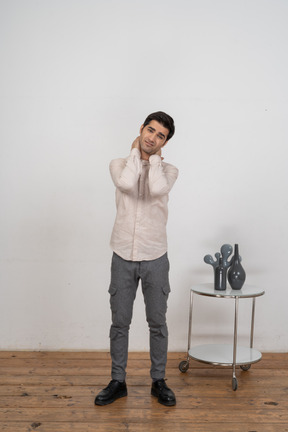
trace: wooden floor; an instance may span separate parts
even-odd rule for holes
[[[237,368],[238,390],[232,391],[232,370],[228,367],[217,367],[203,364],[191,360],[189,370],[185,373],[181,373],[178,368],[179,362],[185,359],[185,353],[169,353],[167,373],[167,384],[175,391],[178,405],[169,408],[161,405],[150,395],[149,358],[148,353],[130,353],[127,378],[128,396],[104,407],[94,406],[95,395],[110,382],[110,361],[108,353],[98,352],[0,352],[0,431],[19,432],[33,431],[42,432],[119,432],[123,431],[136,432],[186,431],[197,432],[288,432],[288,354],[263,354],[263,359],[246,372]]]

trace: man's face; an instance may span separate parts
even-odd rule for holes
[[[168,129],[163,126],[155,120],[153,120],[147,125],[144,128],[143,124],[140,129],[140,145],[141,151],[149,156],[157,153],[167,142],[167,138],[169,133],[169,129]]]

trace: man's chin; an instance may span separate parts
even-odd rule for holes
[[[155,154],[155,153],[154,149],[150,148],[152,149],[146,149],[148,148],[144,149],[142,148],[141,150],[146,154],[150,156],[154,154]]]

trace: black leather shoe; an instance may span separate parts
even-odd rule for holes
[[[116,399],[127,396],[127,387],[125,382],[120,382],[116,380],[113,380],[108,384],[109,385],[105,388],[96,396],[95,401],[95,405],[101,405],[101,406],[109,404],[115,401]]]
[[[167,387],[166,383],[164,379],[162,379],[152,383],[151,394],[152,395],[156,397],[158,397],[158,402],[164,405],[169,406],[173,406],[176,404],[176,400],[175,395],[171,389]]]

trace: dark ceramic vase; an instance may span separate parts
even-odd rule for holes
[[[246,274],[240,262],[239,251],[238,244],[235,244],[234,254],[233,261],[228,271],[228,281],[232,289],[239,290],[241,289],[244,283],[246,278]]]
[[[227,273],[226,275],[227,270],[223,265],[223,260],[221,256],[219,259],[219,265],[215,268],[214,277],[214,289],[217,290],[226,290],[226,285]]]

